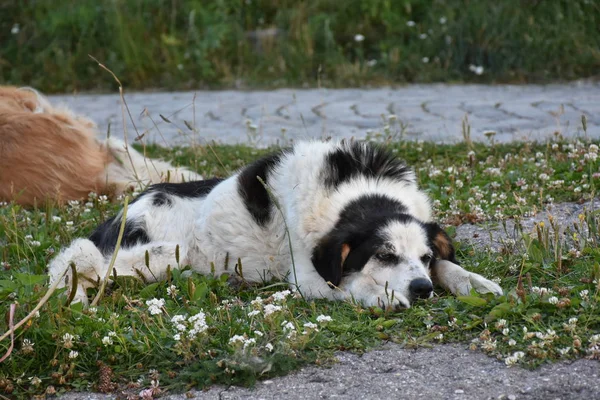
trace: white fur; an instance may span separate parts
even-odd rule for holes
[[[423,223],[431,221],[429,199],[418,187],[413,173],[403,180],[357,176],[332,190],[325,187],[322,176],[326,155],[345,145],[337,143],[301,142],[286,154],[268,177],[268,185],[281,208],[273,211],[269,222],[264,227],[257,224],[247,210],[243,199],[238,192],[238,173],[222,182],[204,198],[186,198],[171,196],[171,205],[153,206],[154,193],[146,194],[129,207],[127,221],[145,226],[150,243],[119,250],[115,267],[118,275],[136,275],[141,272],[146,279],[163,279],[167,266],[191,265],[199,273],[209,273],[213,264],[217,273],[231,272],[238,257],[242,260],[244,280],[257,282],[275,277],[286,280],[308,297],[343,300],[354,299],[366,305],[390,304],[410,307],[409,285],[415,278],[431,279],[429,270],[419,258],[431,252],[421,224],[393,222],[379,228],[379,233],[386,238],[386,248],[400,256],[396,265],[384,265],[373,256],[362,269],[343,278],[339,286],[332,289],[314,267],[311,258],[313,250],[337,222],[343,209],[353,200],[366,194],[384,194],[403,203],[407,213]],[[50,273],[53,278],[72,260],[80,273],[88,275],[94,280],[105,273],[110,256],[101,256],[89,241],[77,240],[50,263]],[[439,283],[454,293],[465,294],[470,288],[502,294],[500,286],[445,260],[438,278]],[[84,288],[78,288],[76,300],[86,301]],[[146,250],[150,255],[150,272],[144,263]],[[175,259],[175,248],[179,244],[180,251],[179,265]],[[285,227],[286,222],[289,229],[290,250]],[[230,265],[225,270],[227,257]],[[89,256],[82,255],[88,250]]]

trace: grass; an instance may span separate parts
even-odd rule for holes
[[[584,357],[600,359],[600,249],[600,214],[592,209],[580,215],[579,222],[560,235],[555,224],[537,225],[535,233],[522,232],[522,239],[508,244],[499,252],[458,243],[458,257],[466,268],[499,281],[507,294],[497,298],[473,294],[457,298],[438,290],[435,298],[417,303],[409,310],[396,311],[368,308],[347,302],[308,301],[290,294],[278,281],[236,291],[227,282],[227,276],[200,276],[182,265],[171,271],[166,282],[144,283],[132,278],[118,277],[98,306],[84,310],[79,304],[66,305],[68,299],[55,293],[37,316],[16,332],[15,348],[0,370],[0,391],[18,398],[73,390],[121,391],[150,397],[169,391],[183,391],[216,383],[250,385],[259,379],[285,374],[307,363],[331,365],[338,350],[362,351],[389,340],[410,348],[448,342],[470,342],[471,347],[512,365],[534,367],[547,362]],[[593,198],[600,178],[597,143],[567,141],[558,136],[548,143],[440,145],[394,141],[385,144],[415,167],[421,185],[431,194],[438,219],[452,226],[469,221],[503,221],[510,217],[518,220],[556,201],[584,202]],[[14,204],[3,204],[0,210],[0,314],[7,315],[10,304],[17,304],[15,322],[27,315],[46,292],[45,268],[53,254],[76,237],[88,235],[95,226],[120,208],[103,197],[92,194],[88,200],[59,207],[49,205],[27,211]],[[170,158],[181,164],[191,166],[206,176],[222,176],[267,152],[244,146],[216,146],[211,150],[199,147],[169,150],[152,145],[145,149],[150,154]],[[0,342],[0,354],[8,351],[10,340]],[[0,332],[8,330],[6,317],[1,319]]]
[[[45,92],[113,89],[113,82],[89,59],[90,54],[111,68],[129,89],[145,89],[150,86],[173,89],[186,89],[202,87],[305,87],[320,82],[329,87],[391,84],[409,82],[541,82],[597,77],[600,64],[600,37],[595,29],[600,23],[600,3],[590,0],[508,0],[494,3],[469,0],[437,0],[433,6],[430,0],[350,0],[342,2],[329,0],[302,1],[282,0],[191,0],[113,1],[100,4],[90,1],[60,0],[62,1],[8,2],[0,6],[0,83],[33,86]]]

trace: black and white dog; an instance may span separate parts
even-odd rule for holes
[[[248,281],[260,282],[274,277],[286,280],[309,298],[354,299],[366,305],[387,305],[407,307],[416,299],[432,297],[434,281],[455,294],[468,294],[471,289],[500,295],[503,291],[497,284],[457,265],[451,240],[439,225],[431,221],[430,203],[426,194],[418,189],[413,171],[385,149],[367,143],[351,142],[300,142],[292,148],[263,158],[225,180],[216,179],[176,184],[158,184],[150,187],[131,203],[127,213],[124,234],[114,267],[118,276],[142,274],[146,280],[164,279],[168,267],[191,265],[194,270],[204,273],[232,272],[227,260],[241,260],[243,278]],[[75,299],[87,303],[86,289],[105,276],[112,253],[115,248],[122,217],[121,213],[98,227],[89,239],[77,239],[54,259],[49,268],[52,281],[61,278],[60,286],[68,286],[71,278],[69,264],[74,261],[80,278]],[[176,259],[176,246],[179,246],[179,264]]]

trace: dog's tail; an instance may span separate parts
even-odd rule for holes
[[[191,181],[202,180],[202,176],[186,168],[180,167],[176,167],[167,162],[160,160],[148,158],[141,154],[130,146],[126,147],[124,142],[118,139],[110,138],[106,140],[105,144],[112,159],[106,169],[106,180],[109,185],[114,185],[117,193],[121,193],[131,188],[141,190],[150,184],[165,182],[170,182],[174,183]]]

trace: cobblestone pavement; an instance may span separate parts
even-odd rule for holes
[[[291,139],[334,137],[365,137],[368,133],[382,132],[384,125],[391,122],[391,134],[403,134],[405,138],[447,142],[463,141],[462,121],[467,115],[473,140],[488,140],[484,132],[495,131],[495,141],[504,141],[545,138],[559,131],[565,136],[583,136],[581,116],[586,115],[589,137],[600,138],[600,83],[575,82],[570,84],[534,85],[521,86],[511,85],[486,86],[482,85],[412,85],[391,89],[284,89],[272,91],[208,91],[161,93],[149,92],[124,94],[138,133],[147,139],[165,145],[182,145],[195,141],[216,140],[227,143],[250,143],[256,145],[266,145]],[[62,102],[98,122],[101,136],[105,136],[110,123],[112,135],[122,135],[123,112],[118,94],[94,95],[53,95],[50,100]],[[133,140],[137,133],[128,117],[128,140]],[[193,133],[190,127],[196,127],[197,133]],[[396,119],[389,120],[389,115],[395,115]]]

